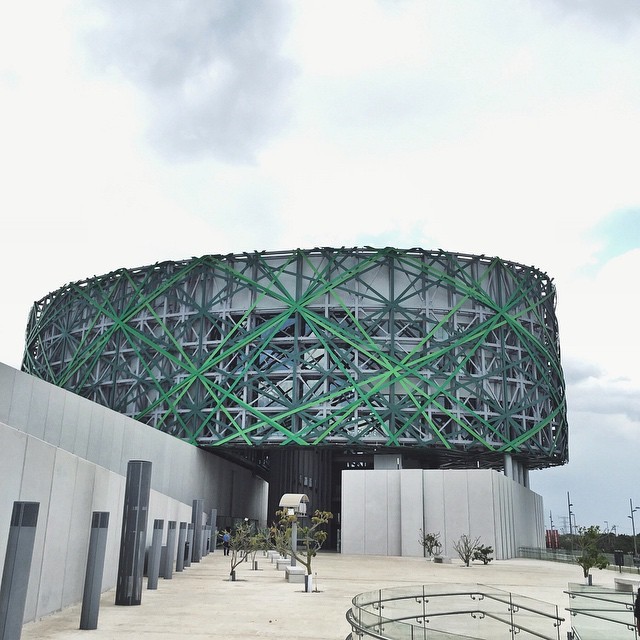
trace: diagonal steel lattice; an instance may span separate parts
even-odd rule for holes
[[[532,468],[564,463],[567,458],[566,404],[555,311],[555,289],[549,277],[536,269],[496,258],[417,249],[319,249],[209,256],[115,272],[65,286],[34,304],[29,320],[23,370],[194,444],[216,447],[295,446],[397,447],[430,448],[453,462],[471,454],[502,462],[503,453],[518,455]]]

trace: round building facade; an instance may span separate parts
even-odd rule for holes
[[[117,271],[64,286],[34,304],[29,320],[23,370],[198,446],[241,459],[270,474],[271,481],[291,491],[318,493],[317,508],[335,508],[336,474],[343,468],[370,467],[374,456],[390,455],[418,468],[504,468],[508,459],[524,470],[562,464],[567,460],[566,404],[552,279],[537,269],[497,258],[418,249],[320,248],[310,250],[214,255]]]

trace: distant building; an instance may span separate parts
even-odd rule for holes
[[[270,481],[268,519],[272,519],[282,493],[307,493],[311,507],[341,513],[343,470],[498,470],[523,487],[528,487],[528,471],[567,462],[566,404],[552,279],[535,268],[495,258],[438,251],[369,247],[262,252],[209,256],[118,271],[61,287],[33,305],[22,370],[246,467]],[[536,538],[544,545],[542,515],[535,515]],[[341,523],[336,519],[330,542],[337,544]]]

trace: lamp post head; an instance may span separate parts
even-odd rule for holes
[[[279,506],[287,510],[288,515],[305,515],[307,511],[307,505],[309,501],[307,494],[284,494],[280,501]]]

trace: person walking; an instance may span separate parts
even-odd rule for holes
[[[229,555],[230,547],[230,535],[228,530],[225,530],[225,531],[222,538],[223,544],[223,548],[224,556],[228,556]]]

